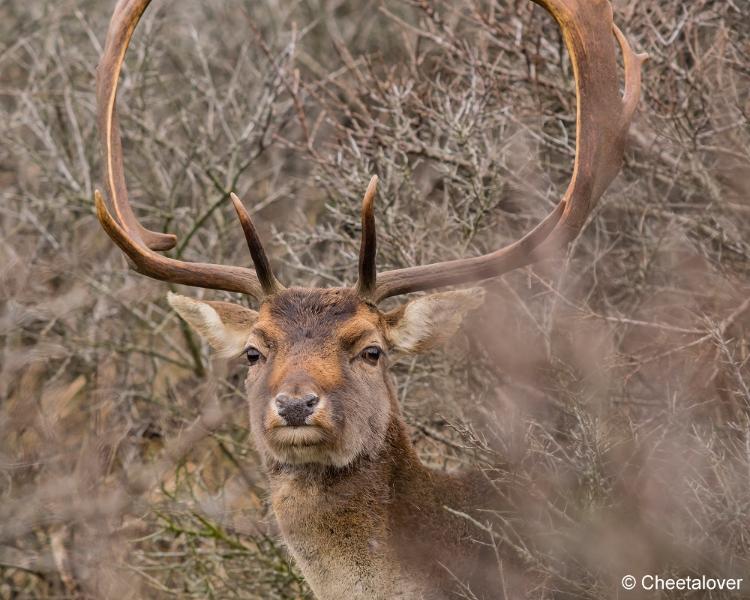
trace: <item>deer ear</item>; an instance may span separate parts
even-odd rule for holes
[[[486,291],[482,288],[471,288],[463,290],[438,293],[418,298],[385,315],[387,326],[387,337],[392,346],[397,350],[410,353],[419,353],[431,350],[449,339],[456,331],[467,313],[481,305]]]
[[[168,297],[168,302],[177,313],[223,357],[230,357],[239,355],[244,349],[251,329],[258,316],[257,312],[239,305],[226,302],[214,301],[201,301],[169,292]]]

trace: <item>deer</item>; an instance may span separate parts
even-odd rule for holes
[[[247,362],[246,391],[251,434],[267,475],[271,507],[285,545],[317,599],[439,599],[451,597],[457,581],[469,586],[475,598],[518,597],[513,577],[501,577],[464,516],[482,508],[493,494],[481,472],[447,472],[430,469],[420,461],[401,412],[389,368],[395,356],[427,352],[452,337],[467,314],[484,303],[484,289],[478,286],[441,291],[435,289],[479,283],[560,253],[579,233],[597,202],[621,168],[627,132],[640,98],[642,65],[648,55],[636,53],[614,22],[609,0],[533,0],[551,14],[561,30],[573,68],[576,96],[576,151],[571,180],[562,198],[540,223],[520,239],[484,255],[376,273],[376,231],[374,209],[378,178],[373,175],[362,200],[358,277],[353,287],[331,288],[286,287],[276,278],[250,215],[236,194],[230,196],[247,244],[254,268],[180,261],[160,253],[176,246],[176,236],[146,229],[137,218],[128,200],[116,103],[119,76],[132,35],[150,0],[117,0],[97,73],[96,100],[109,204],[98,189],[94,199],[98,220],[138,273],[164,282],[243,294],[255,303],[256,309],[229,302],[194,299],[169,292],[168,303],[222,357],[245,357]],[[417,292],[429,292],[388,311],[378,308],[385,299]],[[618,45],[623,59],[623,93],[616,58]]]

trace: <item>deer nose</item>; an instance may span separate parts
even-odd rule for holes
[[[283,417],[288,426],[296,427],[304,425],[307,418],[314,413],[315,408],[319,401],[319,397],[315,394],[311,393],[306,394],[301,397],[292,397],[283,393],[276,396],[275,403],[279,416]]]

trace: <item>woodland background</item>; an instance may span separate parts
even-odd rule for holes
[[[552,261],[487,283],[488,301],[442,351],[397,365],[395,375],[406,418],[423,459],[439,469],[476,465],[513,493],[518,509],[476,523],[477,543],[490,543],[528,564],[531,598],[639,598],[619,588],[623,574],[743,576],[750,594],[750,71],[750,3],[743,0],[615,0],[616,21],[638,51],[648,51],[643,96],[631,133],[624,167],[569,252]],[[575,149],[575,102],[571,71],[557,27],[545,11],[525,0],[260,0],[155,1],[137,31],[121,84],[119,104],[129,185],[137,213],[149,227],[178,234],[177,257],[229,264],[250,264],[227,194],[234,189],[252,210],[284,283],[339,286],[355,280],[360,198],[372,173],[382,179],[377,204],[381,269],[481,253],[517,238],[552,208],[568,185]],[[278,540],[266,504],[265,483],[249,438],[242,388],[243,365],[217,362],[167,307],[167,285],[134,274],[93,217],[93,189],[101,184],[100,153],[95,125],[94,74],[113,4],[111,0],[3,0],[0,9],[0,598],[306,598],[310,596]],[[720,593],[674,591],[663,598],[721,598]],[[181,289],[202,298],[231,298],[230,294]]]

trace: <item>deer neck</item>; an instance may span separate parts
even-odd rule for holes
[[[319,598],[421,598],[422,584],[403,573],[392,545],[393,508],[402,503],[402,490],[412,488],[410,481],[422,479],[428,471],[419,461],[409,439],[406,427],[399,417],[393,415],[381,449],[374,455],[361,457],[345,468],[319,467],[291,467],[273,466],[269,469],[271,496],[274,511],[285,541],[307,580]]]

